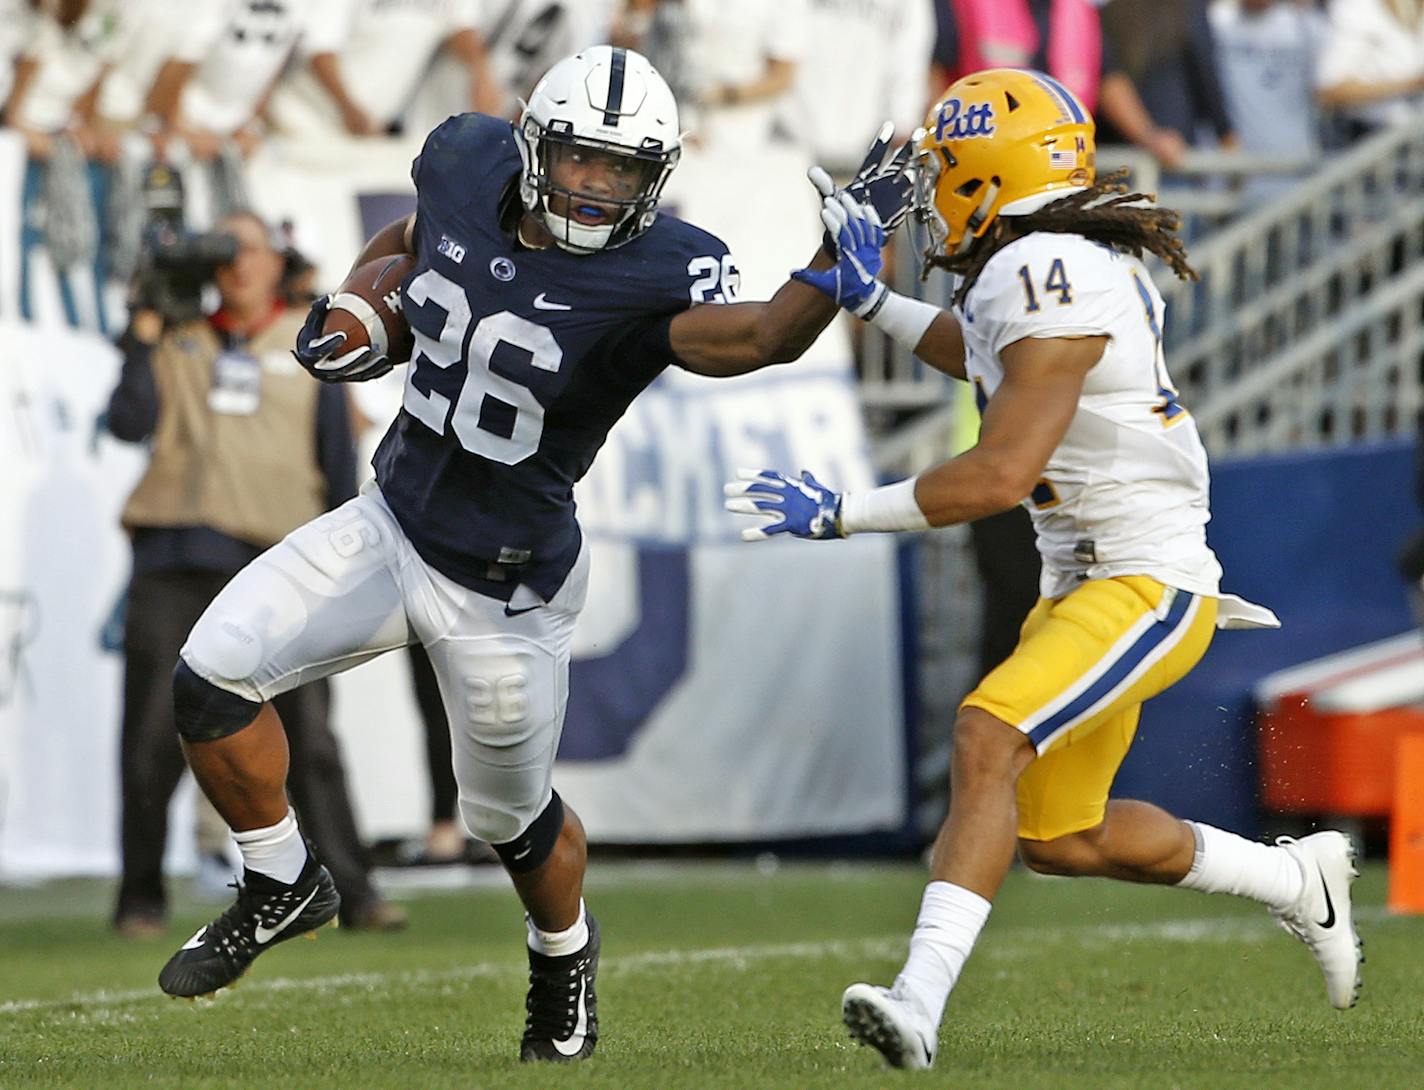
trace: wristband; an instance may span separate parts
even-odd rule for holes
[[[869,293],[861,304],[851,312],[867,323],[874,324],[875,317],[881,310],[892,293],[883,282],[877,280],[872,282]]]
[[[885,532],[928,529],[930,525],[914,496],[915,477],[862,492],[847,492],[842,495],[837,528],[846,536],[856,532],[869,531]]]
[[[887,290],[876,306],[866,317],[869,324],[889,335],[892,339],[913,352],[942,310],[934,305]]]

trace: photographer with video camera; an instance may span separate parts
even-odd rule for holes
[[[163,225],[153,234],[136,280],[131,323],[118,342],[124,367],[108,408],[109,431],[125,442],[151,441],[151,461],[121,513],[134,548],[124,634],[125,672],[121,747],[122,877],[113,920],[117,932],[134,938],[158,935],[167,925],[167,899],[162,876],[168,805],[185,767],[173,719],[171,674],[187,632],[231,576],[289,531],[355,495],[355,459],[350,412],[343,387],[318,384],[292,359],[290,350],[305,315],[284,305],[280,293],[285,261],[258,215],[242,212],[226,216],[211,235],[184,235]],[[352,814],[338,743],[328,726],[329,688],[324,680],[290,691],[282,713],[292,750],[292,798],[342,894],[342,922],[350,927],[387,930],[405,925],[404,911],[382,899],[372,885]],[[214,288],[221,305],[205,317],[200,303],[207,288]]]

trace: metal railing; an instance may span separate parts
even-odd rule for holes
[[[1249,453],[1348,443],[1412,431],[1420,404],[1420,306],[1424,304],[1424,131],[1410,128],[1376,134],[1270,204],[1195,245],[1190,256],[1201,283],[1158,279],[1167,307],[1166,335],[1169,365],[1185,405],[1192,409],[1212,453]]]
[[[1410,300],[1424,298],[1411,275],[1416,263],[1424,263],[1424,131],[1394,130],[1374,135],[1261,205],[1243,197],[1239,181],[1299,173],[1311,163],[1219,152],[1193,152],[1181,171],[1163,178],[1150,157],[1129,149],[1102,149],[1102,170],[1128,165],[1134,187],[1158,193],[1160,204],[1182,211],[1200,283],[1180,282],[1164,271],[1157,280],[1168,305],[1166,329],[1168,362],[1184,403],[1195,411],[1209,449],[1215,453],[1275,450],[1385,436],[1410,428],[1421,403],[1418,361],[1419,316],[1410,311]],[[873,332],[862,345],[861,397],[877,436],[877,461],[886,474],[908,472],[951,449],[956,384]],[[918,273],[921,242],[913,232],[896,247],[890,279],[899,289],[947,306],[951,278],[936,274],[921,284]]]

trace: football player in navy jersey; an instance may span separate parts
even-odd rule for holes
[[[269,702],[278,693],[420,640],[431,657],[449,716],[462,817],[471,833],[494,844],[527,911],[530,983],[521,1059],[561,1061],[589,1056],[597,1039],[594,981],[599,955],[599,927],[581,899],[587,847],[580,821],[552,789],[551,774],[564,717],[572,629],[586,596],[587,552],[575,518],[573,488],[632,399],[669,363],[706,376],[734,376],[799,357],[837,312],[835,304],[811,286],[789,280],[768,302],[735,303],[738,271],[720,239],[655,209],[681,147],[676,102],[662,78],[638,53],[600,45],[557,63],[536,87],[518,125],[474,113],[451,118],[430,134],[413,168],[418,210],[374,235],[356,262],[408,252],[418,260],[403,284],[403,309],[416,339],[401,410],[375,456],[376,481],[348,504],[302,527],[239,574],[198,621],[175,669],[176,721],[197,780],[235,831],[246,869],[236,903],[175,953],[160,975],[160,987],[174,995],[204,995],[233,982],[268,945],[316,928],[336,914],[337,899],[326,871],[307,851],[283,791],[288,762],[282,727]],[[908,148],[891,157],[886,126],[848,190],[834,193],[825,172],[812,171],[833,231],[857,203],[892,228],[909,208]],[[328,300],[319,300],[298,340],[296,358],[323,381],[361,381],[389,371],[392,362],[368,347],[346,349],[344,334],[322,335]],[[835,258],[823,247],[811,267],[831,270]]]

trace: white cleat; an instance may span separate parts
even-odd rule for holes
[[[1352,923],[1351,885],[1358,872],[1355,866],[1356,851],[1348,836],[1336,831],[1323,831],[1299,839],[1280,837],[1276,842],[1300,864],[1305,878],[1305,888],[1299,900],[1287,910],[1270,910],[1283,928],[1301,940],[1311,951],[1324,975],[1328,999],[1335,1008],[1344,1010],[1355,1006],[1361,986],[1362,944]]]
[[[842,998],[842,1017],[853,1039],[877,1049],[892,1067],[916,1070],[928,1069],[932,1066],[937,1045],[937,1029],[915,1001],[890,989],[857,982],[846,989]]]

